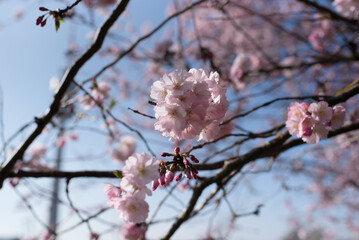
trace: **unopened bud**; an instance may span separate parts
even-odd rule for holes
[[[183,158],[183,162],[185,165],[189,165],[189,161],[185,158]]]
[[[185,171],[185,176],[189,179],[193,178],[192,177],[191,174],[192,173],[188,170]]]
[[[195,156],[191,155],[189,155],[189,157],[193,162],[198,163],[199,163],[199,161]]]
[[[174,178],[174,173],[171,171],[167,171],[165,177],[166,177],[166,181],[167,183],[171,182]]]
[[[175,181],[179,181],[182,177],[182,172],[175,177]]]
[[[153,182],[152,180],[152,191],[155,191],[157,189],[159,185],[159,181],[158,180],[154,180]]]
[[[46,19],[42,22],[41,23],[41,27],[44,27],[46,24],[46,20],[48,19]]]
[[[39,10],[42,11],[48,11],[48,9],[44,7],[39,7]]]
[[[36,25],[37,25],[41,24],[44,17],[44,15],[40,16],[36,19]]]
[[[161,176],[160,177],[160,183],[162,186],[166,184],[166,180],[164,175],[163,175]]]
[[[164,152],[160,155],[163,157],[171,156],[171,154],[169,153]]]
[[[174,150],[177,155],[180,151],[180,148],[178,147],[177,146]]]

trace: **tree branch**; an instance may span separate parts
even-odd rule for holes
[[[121,0],[117,5],[109,17],[104,23],[98,30],[94,41],[84,54],[77,59],[66,71],[63,77],[62,76],[61,86],[58,91],[55,95],[53,101],[50,106],[46,113],[41,117],[35,119],[37,126],[34,130],[21,145],[14,155],[7,161],[1,165],[0,170],[0,188],[2,188],[3,182],[6,177],[15,164],[18,159],[21,159],[26,150],[31,144],[42,132],[45,127],[51,120],[54,115],[59,111],[61,104],[61,100],[65,94],[71,83],[74,78],[80,69],[101,47],[109,29],[123,12],[125,10],[129,0]]]

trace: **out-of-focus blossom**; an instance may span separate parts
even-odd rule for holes
[[[124,161],[128,159],[135,151],[136,147],[136,140],[133,136],[129,135],[123,135],[125,136],[121,136],[115,148],[110,149],[111,154],[112,158],[116,161]]]
[[[334,0],[332,4],[338,12],[345,16],[345,17],[357,19],[359,18],[359,1],[355,0]]]

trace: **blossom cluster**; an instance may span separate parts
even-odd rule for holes
[[[359,1],[355,0],[335,0],[333,3],[333,5],[339,13],[340,13],[346,17],[357,19],[359,18]]]
[[[301,103],[297,102],[292,102],[288,108],[288,118],[286,122],[286,126],[290,134],[299,138],[302,138],[303,141],[311,144],[318,143],[322,139],[326,138],[329,130],[334,130],[340,127],[344,124],[345,114],[346,111],[344,107],[339,105],[332,107],[328,106],[327,102],[322,101],[317,103],[311,103],[311,104],[304,102]]]
[[[180,148],[176,147],[174,150],[174,154],[164,152],[160,155],[163,157],[168,157],[173,156],[172,161],[165,162],[163,161],[160,162],[160,167],[159,169],[160,177],[152,182],[152,191],[156,190],[160,186],[168,186],[173,180],[178,181],[182,178],[184,172],[185,177],[189,179],[197,179],[198,170],[189,162],[187,158],[188,158],[197,164],[200,161],[193,155],[188,155],[185,153],[180,154]],[[175,178],[174,174],[175,171],[181,171]]]
[[[86,94],[79,97],[79,102],[82,107],[86,110],[87,110],[94,107],[98,104],[98,105],[102,105],[104,100],[109,98],[110,86],[105,82],[98,82],[100,83],[93,82],[93,86],[91,88],[91,93],[92,97]]]
[[[226,113],[229,104],[225,96],[226,88],[221,81],[217,72],[211,72],[209,76],[201,69],[190,69],[189,71],[179,70],[166,74],[159,80],[154,82],[151,88],[151,98],[156,101],[155,114],[157,121],[154,126],[156,130],[161,131],[163,136],[169,137],[171,141],[179,141],[184,139],[211,140],[223,134],[219,125]]]
[[[119,187],[108,183],[104,190],[108,197],[107,204],[111,207],[115,208],[120,217],[124,219],[126,222],[135,223],[140,223],[145,221],[148,215],[149,210],[149,206],[145,199],[146,195],[150,195],[152,194],[151,190],[146,187],[147,184],[159,177],[158,167],[160,162],[156,158],[152,157],[145,153],[140,154],[135,154],[131,156],[126,160],[125,165],[122,170],[122,174],[123,176]]]

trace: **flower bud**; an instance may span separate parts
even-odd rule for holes
[[[191,173],[188,169],[186,169],[185,174],[185,176],[189,179],[191,179],[192,178]]]
[[[182,177],[182,172],[176,176],[174,180],[177,181],[179,181]]]
[[[180,151],[180,148],[178,147],[177,146],[174,150],[177,155]]]
[[[171,154],[169,153],[164,152],[160,155],[163,157],[171,156]]]
[[[166,180],[166,183],[170,183],[174,178],[174,173],[171,171],[167,171],[165,176]]]
[[[46,24],[46,19],[42,22],[41,23],[41,27],[44,27]]]
[[[189,165],[189,161],[185,158],[183,158],[183,162],[185,165]]]
[[[42,11],[48,11],[48,9],[44,7],[39,7],[39,10]]]
[[[166,184],[166,180],[164,175],[162,175],[161,177],[160,175],[159,182],[160,180],[160,185],[162,185],[162,186]]]
[[[36,19],[36,25],[40,25],[38,24],[42,23],[42,21],[44,17],[44,15],[40,16]]]
[[[193,162],[198,163],[199,163],[199,160],[193,155],[189,155],[189,157]]]
[[[157,189],[159,185],[159,181],[158,180],[154,180],[153,182],[152,180],[152,191],[155,191]]]

